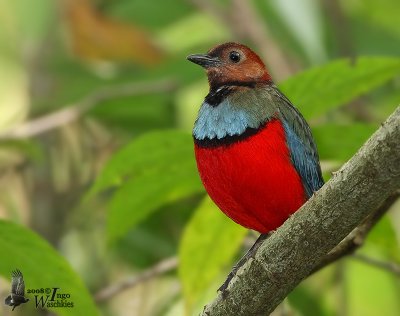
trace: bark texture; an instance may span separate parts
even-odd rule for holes
[[[219,293],[215,300],[205,307],[202,316],[240,315],[247,316],[253,315],[257,316],[270,314],[283,299],[305,278],[319,265],[326,255],[348,235],[372,212],[380,207],[388,197],[400,187],[400,107],[393,113],[353,157],[305,204],[260,246],[254,259],[250,259],[238,272],[237,276],[232,281],[224,297]]]

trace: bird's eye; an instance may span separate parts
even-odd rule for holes
[[[240,61],[240,57],[241,57],[239,52],[235,51],[231,51],[229,54],[229,58],[232,62],[236,63]]]

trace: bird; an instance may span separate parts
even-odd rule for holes
[[[248,47],[239,43],[229,42],[212,47],[206,54],[194,54],[187,56],[188,60],[204,68],[208,77],[209,91],[200,107],[193,129],[194,153],[200,178],[209,196],[220,209],[235,222],[244,227],[261,233],[260,237],[245,255],[235,266],[219,290],[225,291],[236,272],[255,252],[265,239],[305,203],[324,184],[316,145],[310,127],[300,112],[276,86],[264,63],[258,55]]]
[[[15,271],[12,271],[11,294],[7,296],[5,300],[5,304],[9,306],[13,306],[12,311],[18,306],[29,301],[29,299],[25,297],[25,285],[22,272],[20,270],[16,269]]]

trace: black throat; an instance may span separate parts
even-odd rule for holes
[[[234,91],[236,90],[236,87],[244,87],[253,88],[256,86],[256,82],[251,81],[249,82],[234,81],[232,82],[224,83],[224,84],[216,86],[211,86],[210,91],[207,96],[206,96],[204,101],[208,104],[214,107],[218,106],[226,97]]]

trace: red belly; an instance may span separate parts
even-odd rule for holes
[[[233,220],[243,226],[264,233],[271,231],[278,227],[306,201],[305,194],[300,177],[291,162],[288,148],[285,141],[285,134],[281,123],[276,120],[268,123],[259,133],[231,145],[215,147],[200,147],[195,144],[195,154],[201,179],[209,195],[222,211]]]

